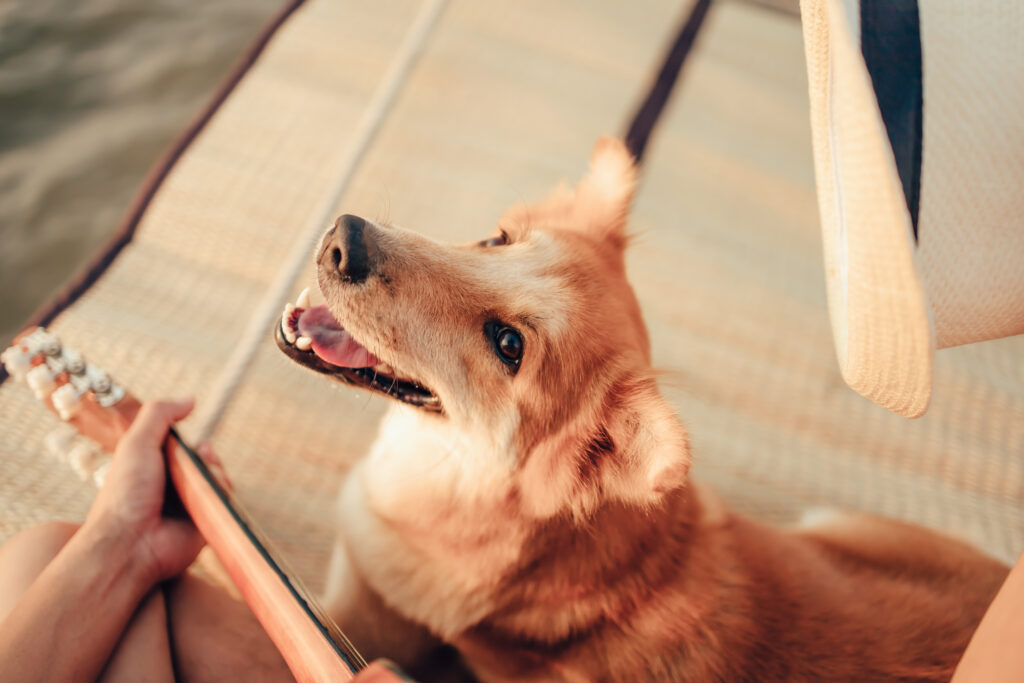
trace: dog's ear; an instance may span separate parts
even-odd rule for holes
[[[637,171],[634,159],[621,140],[605,136],[598,140],[592,153],[589,170],[576,187],[574,195],[574,217],[579,228],[591,234],[608,239],[620,246],[624,246],[626,222],[637,180]]]
[[[586,433],[574,429],[536,448],[526,460],[521,473],[520,488],[524,507],[539,517],[549,516],[568,507],[576,517],[585,517],[607,500],[618,500],[644,506],[657,504],[666,493],[685,485],[690,461],[687,434],[670,405],[662,398],[652,377],[622,378],[609,388],[600,406],[581,417],[581,422],[588,425]]]
[[[623,499],[641,503],[655,503],[664,493],[685,485],[690,461],[687,433],[674,411],[661,395],[653,378],[645,378],[641,380],[618,382],[609,394],[605,424],[611,454],[615,467],[605,469],[602,483],[605,489]]]

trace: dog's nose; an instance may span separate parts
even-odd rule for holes
[[[339,217],[332,229],[321,255],[321,266],[328,269],[333,268],[344,281],[357,284],[365,280],[373,270],[378,253],[372,225],[367,225],[365,220],[357,216],[347,214]]]

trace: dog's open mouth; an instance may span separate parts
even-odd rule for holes
[[[315,371],[351,385],[362,387],[431,412],[443,413],[438,397],[417,381],[402,374],[396,369],[381,361],[353,338],[323,305],[309,306],[308,288],[300,294],[295,304],[287,304],[275,332],[276,342],[283,352],[295,361]]]

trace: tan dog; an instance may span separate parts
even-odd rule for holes
[[[440,641],[454,645],[475,675],[484,680],[795,680],[948,680],[975,627],[1008,570],[958,541],[910,525],[839,513],[792,531],[770,528],[731,513],[687,480],[689,457],[686,431],[659,392],[652,374],[647,333],[623,268],[627,213],[637,177],[632,159],[621,142],[603,138],[595,148],[589,172],[574,190],[562,189],[544,203],[511,211],[500,221],[498,233],[480,244],[444,246],[417,234],[344,215],[323,238],[318,254],[318,281],[328,306],[287,308],[277,339],[287,355],[323,374],[397,398],[370,453],[355,466],[343,489],[340,518],[344,533],[331,569],[329,594],[340,622],[365,652],[410,664]]]

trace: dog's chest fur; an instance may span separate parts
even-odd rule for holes
[[[661,505],[644,508],[619,502],[603,505],[583,523],[563,515],[530,524],[514,513],[514,501],[444,519],[410,509],[407,518],[384,521],[369,510],[365,488],[351,485],[346,490],[350,537],[360,538],[358,564],[373,588],[400,612],[456,646],[481,680],[855,680],[866,672],[881,680],[947,680],[972,630],[999,583],[1000,573],[995,567],[965,597],[956,577],[902,577],[846,559],[799,535],[773,529],[727,513],[709,513],[691,487],[668,494]]]

